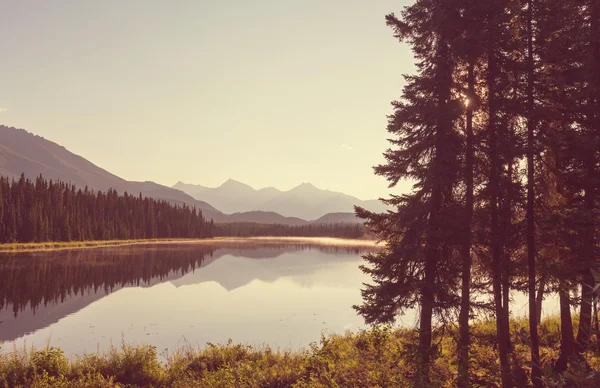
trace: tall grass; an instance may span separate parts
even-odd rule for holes
[[[323,335],[321,340],[300,351],[275,351],[267,346],[257,347],[228,343],[221,345],[209,344],[200,350],[187,345],[171,353],[164,352],[159,355],[153,346],[131,346],[123,344],[104,353],[79,356],[69,359],[58,349],[50,347],[41,350],[24,349],[0,355],[0,387],[244,387],[411,387],[415,377],[417,333],[413,330],[379,327],[354,333]],[[552,366],[557,359],[560,340],[558,318],[550,318],[541,322],[540,333],[545,385],[555,387],[566,386],[569,382],[578,384],[569,386],[593,387],[600,386],[597,372],[600,367],[599,349],[593,348],[585,355],[589,369],[573,367],[563,376],[553,375]],[[472,387],[499,387],[500,379],[494,320],[478,321],[472,328],[471,369]],[[456,330],[450,328],[436,338],[437,347],[433,365],[431,387],[454,387],[456,382]],[[512,355],[513,369],[518,386],[529,386],[529,351],[528,338],[521,329],[527,327],[526,319],[515,319],[511,324],[514,347]]]

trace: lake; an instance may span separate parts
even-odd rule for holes
[[[196,243],[134,245],[121,247],[8,254],[0,254],[0,341],[3,352],[30,346],[43,347],[49,344],[63,349],[67,355],[89,353],[106,350],[111,344],[148,344],[156,346],[159,352],[187,345],[204,346],[208,343],[225,343],[230,339],[236,343],[255,345],[269,345],[276,349],[299,349],[319,340],[322,333],[354,331],[366,326],[351,306],[361,302],[360,287],[370,279],[359,270],[363,253],[377,251],[377,247],[368,241],[325,239],[256,239],[207,240]],[[515,315],[527,315],[527,300],[524,294],[514,294],[511,312]],[[557,314],[558,299],[551,296],[544,306],[544,315]],[[409,311],[397,324],[413,326],[416,322],[415,311]]]
[[[48,344],[59,347],[70,355],[102,351],[123,341],[132,344],[152,344],[160,351],[186,345],[203,346],[209,343],[225,343],[230,338],[237,343],[264,345],[282,349],[297,349],[319,340],[322,332],[342,332],[364,327],[363,321],[351,307],[361,302],[360,287],[368,279],[357,267],[362,263],[361,254],[378,249],[369,242],[309,239],[291,240],[248,239],[176,244],[138,245],[121,247],[11,254],[0,255],[0,339],[4,351],[27,346],[43,347]]]

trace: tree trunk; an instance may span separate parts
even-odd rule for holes
[[[593,294],[592,289],[594,280],[591,272],[589,269],[584,271],[583,278],[581,286],[582,290],[580,308],[580,318],[576,341],[576,348],[578,353],[583,354],[588,349],[591,331],[592,309],[592,302]]]
[[[494,274],[493,279],[493,288],[495,308],[496,318],[496,326],[498,342],[498,348],[501,367],[502,387],[504,388],[508,388],[512,387],[512,381],[511,370],[508,357],[509,349],[508,347],[509,339],[506,334],[505,327],[507,326],[507,322],[505,322],[505,313],[502,302],[502,293],[501,278],[500,274]]]
[[[580,354],[589,346],[591,327],[594,278],[591,272],[591,266],[596,264],[595,249],[595,237],[596,219],[591,219],[586,227],[586,231],[584,237],[583,258],[589,267],[584,270],[582,284],[582,296],[579,329],[577,335],[577,349]],[[589,110],[589,120],[592,124],[591,137],[595,141],[600,135],[600,115],[597,111],[600,107],[600,75],[598,71],[600,64],[600,34],[599,30],[600,6],[597,1],[592,1],[589,8],[590,16],[590,35],[591,61],[589,77],[590,81]],[[591,216],[595,208],[594,180],[595,174],[595,168],[598,150],[593,148],[587,156],[586,164],[587,168],[586,184],[584,201],[586,209]]]
[[[419,357],[417,375],[417,387],[425,387],[429,382],[429,378],[432,335],[432,320],[434,299],[434,295],[431,289],[431,285],[426,274],[425,285],[422,296],[420,320],[419,333]],[[426,272],[430,272],[426,268]]]
[[[527,205],[527,247],[528,271],[529,315],[529,325],[531,345],[531,361],[532,365],[531,374],[532,383],[534,387],[541,387],[541,369],[539,351],[538,322],[538,316],[536,298],[536,286],[535,231],[535,206],[534,201],[535,197],[534,184],[535,179],[534,150],[534,131],[535,127],[534,116],[534,75],[533,42],[533,0],[528,0],[527,15],[528,51],[528,80],[527,93],[528,97],[527,110]]]
[[[491,221],[492,269],[492,283],[495,306],[499,356],[501,366],[502,388],[512,387],[512,380],[508,354],[509,350],[507,346],[509,339],[505,330],[509,323],[505,322],[505,313],[503,306],[502,276],[503,272],[499,222],[498,211],[499,189],[499,165],[496,116],[495,87],[497,76],[497,71],[493,37],[493,32],[488,40],[488,75],[487,79],[488,89],[488,103],[489,115],[488,132],[490,136],[490,155],[491,159],[490,178],[489,182],[491,195],[490,202]],[[490,16],[490,27],[495,21]]]
[[[428,238],[424,272],[424,284],[422,290],[421,307],[419,327],[419,358],[417,366],[417,376],[416,387],[425,387],[429,384],[430,378],[429,374],[430,372],[432,333],[432,325],[434,301],[434,292],[436,267],[439,252],[438,248],[437,233],[439,213],[441,201],[441,193],[437,189],[439,185],[434,185],[434,189],[432,193],[432,208],[429,222],[430,234]]]
[[[573,328],[571,314],[571,307],[569,293],[564,282],[560,287],[559,294],[561,329],[561,334],[560,355],[555,366],[555,370],[557,373],[561,373],[567,370],[569,358],[570,358],[574,350],[574,341]]]
[[[599,329],[598,314],[598,299],[597,295],[594,295],[593,300],[593,331],[597,333]]]
[[[512,343],[510,335],[510,269],[508,265],[510,262],[510,258],[505,255],[505,262],[503,263],[502,282],[502,297],[503,325],[502,329],[504,334],[503,335],[506,341],[506,347],[508,354],[509,359],[510,355],[513,351]]]
[[[460,335],[459,339],[458,370],[458,383],[459,387],[470,387],[469,372],[469,347],[470,343],[469,330],[470,300],[471,266],[471,245],[472,233],[471,226],[473,214],[473,117],[474,91],[474,63],[470,62],[468,70],[468,93],[466,127],[466,169],[465,173],[466,189],[465,230],[464,242],[462,254],[462,274],[461,307],[459,317],[459,329]]]
[[[541,322],[542,312],[544,293],[545,293],[546,279],[544,275],[540,280],[539,286],[536,297],[536,313],[538,325]]]
[[[450,100],[452,83],[452,66],[449,60],[448,46],[445,38],[442,34],[438,46],[438,69],[437,79],[439,85],[437,99],[439,110],[437,121],[436,143],[435,145],[436,151],[433,163],[433,170],[430,215],[429,219],[424,274],[424,284],[422,290],[419,342],[419,358],[417,376],[417,386],[424,387],[428,385],[430,380],[429,376],[432,348],[431,349],[433,310],[435,301],[436,275],[436,269],[440,259],[442,243],[441,238],[442,227],[441,216],[444,187],[444,172],[447,142],[446,137],[452,127],[452,120],[449,115],[447,104]]]
[[[436,268],[439,258],[439,234],[441,202],[441,192],[439,183],[435,183],[432,192],[432,208],[430,212],[429,225],[429,234],[427,243],[424,273],[424,282],[421,293],[421,307],[419,333],[419,357],[417,375],[417,387],[425,387],[429,384],[430,378],[429,374],[430,370],[431,355],[433,307],[434,307]]]
[[[593,122],[595,125],[595,140],[600,142],[600,49],[600,1],[592,1],[590,12],[591,14],[591,36],[592,56],[591,75],[590,79],[594,86],[594,96],[595,104],[592,110]],[[594,219],[591,228],[592,230],[589,243],[590,247],[590,251],[593,255],[592,260],[593,264],[597,262],[597,258],[594,254],[596,244],[594,232],[596,228],[600,227],[598,219]],[[598,293],[594,294],[594,327],[597,333],[599,329],[598,314],[597,309]],[[591,175],[595,176],[597,172],[595,167],[597,162],[598,157],[600,157],[600,152],[597,148],[592,156],[592,162]],[[591,208],[596,208],[596,197],[592,192],[590,202]]]

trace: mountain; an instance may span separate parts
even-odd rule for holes
[[[284,216],[272,211],[260,211],[259,206],[260,201],[272,200],[283,193],[275,188],[268,188],[257,190],[240,182],[229,180],[223,184],[221,192],[200,186],[177,184],[187,191],[198,193],[204,189],[210,195],[206,196],[217,202],[228,202],[227,208],[235,208],[226,212],[235,214],[225,214],[209,204],[211,202],[196,199],[182,190],[165,186],[149,181],[143,182],[127,181],[99,167],[82,157],[53,142],[24,130],[0,125],[0,175],[18,179],[23,172],[27,177],[32,179],[40,175],[47,179],[58,180],[76,185],[79,189],[86,187],[99,191],[105,191],[111,187],[120,193],[126,192],[136,195],[140,193],[144,196],[160,199],[179,204],[186,204],[201,209],[205,217],[218,222],[250,222],[292,225],[301,225],[310,223],[298,217]],[[248,201],[245,197],[252,197],[257,195],[257,206],[248,206]],[[221,198],[220,194],[227,195]]]
[[[346,213],[345,216],[332,216],[329,218],[352,219],[354,204],[372,211],[382,212],[387,209],[379,200],[364,201],[352,196],[343,193],[320,189],[309,183],[303,183],[287,191],[282,191],[272,187],[257,190],[244,183],[230,179],[220,186],[215,188],[179,182],[172,187],[183,191],[198,200],[205,201],[212,204],[226,213],[230,213],[254,211],[275,212],[284,216],[310,220],[318,219],[329,213]]]
[[[259,210],[269,211],[270,209],[261,208],[261,204],[276,197],[282,193],[281,191],[271,187],[260,190],[255,190],[250,186],[232,179],[229,179],[217,188],[212,188],[199,185],[186,184],[179,182],[172,187],[184,192],[195,198],[205,198],[202,200],[211,203],[218,204],[217,207],[222,209],[227,213],[238,213]]]
[[[205,202],[196,200],[182,191],[171,188],[152,182],[138,182],[125,180],[95,165],[82,157],[71,152],[62,146],[21,129],[0,125],[0,174],[8,177],[17,179],[23,172],[26,177],[33,178],[41,174],[45,179],[59,180],[76,185],[79,188],[87,187],[101,192],[111,188],[120,193],[126,192],[136,195],[140,193],[145,196],[180,204],[184,203],[201,209],[207,218],[219,217],[221,212]]]

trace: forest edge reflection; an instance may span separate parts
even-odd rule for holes
[[[314,250],[332,254],[340,253],[354,258],[363,253],[379,249],[372,241],[360,240],[314,239],[305,238],[277,239],[254,238],[246,239],[204,240],[200,243],[145,244],[141,245],[92,249],[18,253],[4,253],[0,255],[0,275],[3,281],[0,285],[0,319],[0,341],[10,341],[47,326],[122,288],[131,287],[150,287],[157,284],[182,278],[186,274],[207,266],[224,255],[231,255],[252,259],[273,259],[287,252]],[[16,318],[24,314],[29,317],[17,325],[7,326],[9,317]],[[40,308],[47,309],[43,317],[35,316]],[[78,298],[72,306],[66,307],[68,300]]]

